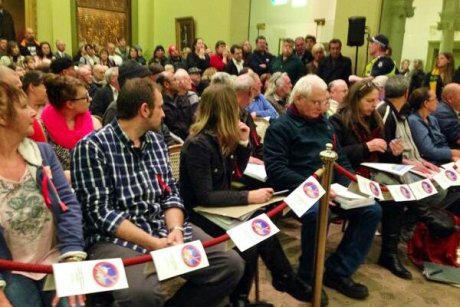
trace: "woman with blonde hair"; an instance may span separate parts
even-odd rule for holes
[[[310,63],[309,62],[306,66],[307,72],[309,74],[316,74],[317,69],[318,71],[319,64],[324,57],[325,48],[323,44],[319,43],[316,43],[312,48],[311,53],[312,51],[313,59]]]
[[[45,143],[36,143],[28,138],[33,132],[33,122],[36,112],[28,105],[27,98],[23,91],[0,81],[0,204],[0,223],[2,230],[0,234],[0,257],[30,264],[45,264],[80,261],[85,259],[82,225],[81,207],[66,180],[61,167],[51,147]],[[41,273],[10,271],[2,270],[0,277],[0,306],[69,306],[64,300],[58,305],[54,291],[43,291],[46,275]],[[84,296],[69,297],[68,301],[71,306],[84,305]]]
[[[246,190],[238,191],[231,189],[232,173],[235,172],[236,176],[241,176],[249,160],[251,149],[249,145],[249,127],[239,120],[239,108],[235,91],[231,87],[220,84],[212,84],[203,93],[199,107],[196,121],[190,130],[190,134],[181,151],[180,168],[180,189],[182,198],[193,223],[200,227],[212,236],[217,236],[226,232],[193,210],[194,206],[245,206],[249,204],[262,203],[269,201],[273,195],[273,188],[263,188],[250,191]],[[311,300],[311,288],[299,280],[294,273],[276,237],[271,237],[258,245],[239,254],[246,260],[245,273],[231,297],[233,306],[241,306],[248,303],[248,296],[254,276],[258,256],[260,255],[271,272],[273,277],[273,286],[280,291],[285,291],[299,300],[306,301]]]

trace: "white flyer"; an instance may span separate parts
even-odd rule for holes
[[[409,201],[416,200],[416,199],[408,185],[388,185],[385,187],[387,187],[395,202]]]
[[[409,186],[415,197],[418,200],[428,197],[437,193],[436,189],[429,179],[423,179],[425,180],[421,180],[414,183],[409,184]]]
[[[364,177],[357,175],[356,175],[359,188],[360,192],[365,194],[379,199],[384,200],[383,194],[380,187],[379,183],[376,182],[368,179]]]
[[[279,232],[279,230],[276,225],[272,222],[268,216],[264,213],[227,231],[228,234],[240,251],[244,251],[253,246],[261,242]]]
[[[450,168],[446,169],[440,169],[439,173],[432,177],[439,185],[441,187],[445,190],[452,186],[459,186],[460,184],[460,175],[453,168]]]
[[[62,297],[84,294],[101,292],[127,288],[128,286],[124,267],[121,258],[107,259],[62,263],[57,263],[52,265],[56,288],[57,296]]]
[[[290,194],[284,199],[285,203],[289,206],[298,217],[300,217],[306,213],[325,193],[325,191],[318,181],[312,176],[310,176]]]
[[[180,275],[203,268],[209,266],[209,262],[201,241],[198,240],[190,242],[165,248],[153,251],[151,253],[158,277],[160,281],[176,276]]]

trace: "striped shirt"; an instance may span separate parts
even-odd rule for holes
[[[85,239],[88,247],[100,241],[110,242],[144,253],[148,251],[143,247],[116,237],[115,232],[122,221],[126,219],[153,236],[158,237],[166,237],[168,233],[164,212],[170,208],[184,208],[178,189],[171,173],[167,148],[161,135],[148,131],[141,139],[141,148],[135,148],[133,143],[123,131],[116,120],[100,130],[84,138],[73,150],[71,163],[72,185],[82,206]],[[189,240],[191,236],[191,225],[185,222],[184,240]]]

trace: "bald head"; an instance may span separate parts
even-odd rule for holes
[[[328,88],[330,94],[330,98],[334,100],[338,103],[342,103],[344,99],[344,98],[348,92],[348,87],[347,83],[343,80],[342,79],[338,79],[333,81],[329,83]]]
[[[244,74],[239,76],[234,80],[234,89],[237,95],[238,102],[241,108],[246,108],[252,100],[253,98],[253,89],[255,82],[253,78],[251,78],[248,74]]]
[[[455,111],[459,112],[460,110],[460,84],[455,83],[451,83],[446,85],[443,89],[442,94],[442,100],[446,103],[450,105]]]
[[[22,87],[22,83],[19,77],[15,71],[7,67],[0,65],[0,81],[4,82],[16,88],[21,89]]]

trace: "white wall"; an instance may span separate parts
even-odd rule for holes
[[[293,7],[294,0],[288,0],[286,4],[274,6],[271,0],[252,0],[251,9],[249,39],[253,45],[258,34],[266,36],[269,46],[271,52],[277,55],[279,39],[289,37],[293,39],[298,36],[305,36],[308,34],[316,35],[318,41],[325,42],[329,41],[332,37],[333,32],[336,7],[336,0],[306,0],[304,6],[297,7]],[[326,21],[325,26],[318,27],[318,33],[314,19],[319,19],[323,17]],[[257,34],[257,24],[265,22],[265,30],[261,30]]]
[[[432,0],[428,1],[424,0],[414,0],[413,5],[415,8],[414,17],[406,19],[406,26],[401,59],[422,59],[425,63],[428,51],[428,41],[440,40],[441,36],[441,32],[437,30],[437,23],[439,20],[439,14],[442,9],[442,0]]]
[[[406,29],[402,54],[402,59],[406,58],[411,60],[416,59],[422,59],[424,63],[432,61],[427,58],[431,56],[428,42],[433,41],[439,42],[443,33],[437,29],[437,24],[440,19],[439,14],[442,10],[442,0],[432,0],[428,1],[424,0],[414,0],[413,6],[415,7],[414,17],[406,19]],[[460,31],[457,31],[454,38],[456,42],[460,41]]]

